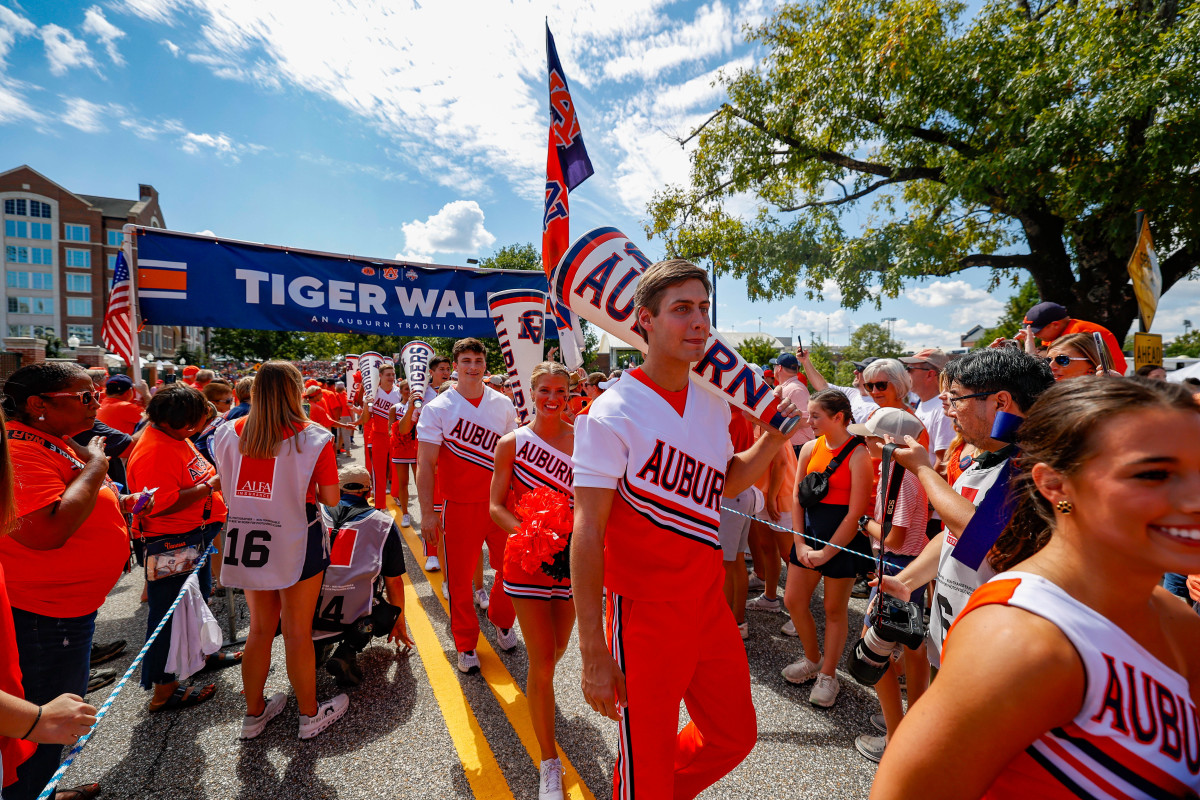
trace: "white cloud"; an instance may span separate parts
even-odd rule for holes
[[[922,322],[913,322],[903,319],[898,319],[892,324],[894,337],[904,342],[907,348],[914,351],[927,347],[939,347],[945,350],[961,347],[960,333],[939,328],[931,324]]]
[[[433,257],[427,254],[419,253],[398,252],[394,257],[394,260],[418,263],[426,263],[430,264],[434,263]]]
[[[199,154],[205,152],[210,152],[222,158],[226,158],[235,163],[239,161],[242,155],[261,152],[265,147],[253,144],[240,144],[224,133],[211,134],[205,133],[185,132],[180,142],[180,146],[183,151],[190,154]]]
[[[86,133],[97,133],[105,131],[104,116],[117,113],[121,110],[117,106],[97,104],[80,97],[64,97],[62,97],[66,107],[60,118],[62,122]]]
[[[733,47],[736,30],[731,11],[719,0],[711,4],[700,6],[693,22],[649,36],[630,38],[623,43],[623,53],[607,61],[604,70],[607,77],[619,80],[634,77],[652,79],[664,72],[684,64],[720,54],[728,54]]]
[[[78,39],[69,31],[56,24],[47,24],[40,29],[51,73],[58,76],[64,75],[69,69],[76,67],[86,67],[97,68],[97,64],[91,54],[85,41]]]
[[[101,8],[97,6],[92,6],[85,12],[85,18],[82,28],[83,32],[95,36],[104,47],[111,61],[118,66],[126,64],[116,45],[117,40],[125,36],[125,32],[119,29],[107,20]]]
[[[173,15],[176,9],[184,4],[178,0],[124,0],[124,7],[129,11],[151,22],[173,24]]]
[[[186,129],[179,120],[171,119],[156,121],[137,116],[122,118],[120,124],[139,138],[153,141],[163,134],[186,134]]]
[[[27,84],[7,78],[0,82],[0,124],[9,124],[21,122],[44,123],[45,116],[31,105],[21,91]]]
[[[208,229],[204,229],[196,232],[196,235],[212,237],[216,237],[216,235],[213,231]]]
[[[18,37],[32,36],[37,30],[36,25],[26,18],[6,7],[0,5],[0,68],[3,68],[6,57]]]
[[[182,51],[180,47],[169,39],[164,38],[159,42],[162,44],[168,49],[172,56],[178,58]]]
[[[938,280],[906,290],[905,294],[906,298],[921,306],[928,307],[939,307],[977,301],[985,299],[991,296],[985,291],[975,287],[963,280]]]
[[[491,247],[497,239],[484,226],[484,213],[476,201],[459,200],[447,203],[440,211],[423,221],[416,220],[402,225],[406,247],[410,253],[429,255],[440,252],[475,253]],[[411,261],[412,256],[403,256]]]

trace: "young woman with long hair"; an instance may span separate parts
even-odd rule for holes
[[[1013,487],[1017,507],[989,557],[1000,573],[974,593],[945,640],[941,672],[921,701],[913,706],[887,748],[876,777],[872,798],[1194,797],[1200,782],[1200,740],[1196,709],[1200,702],[1200,618],[1158,584],[1164,572],[1200,572],[1200,408],[1182,387],[1141,378],[1059,382],[1039,398],[1018,431],[1020,468]]]
[[[522,566],[514,544],[505,549],[504,590],[512,599],[528,652],[528,672],[526,690],[541,758],[539,800],[559,800],[563,797],[561,784],[562,768],[555,745],[555,702],[553,682],[556,665],[566,650],[576,617],[569,579],[554,579],[540,571],[530,572]],[[522,495],[543,485],[571,497],[574,431],[561,417],[569,398],[569,372],[558,362],[543,362],[533,369],[531,383],[535,414],[533,422],[502,437],[497,445],[490,494],[490,514],[495,523],[511,537],[520,523],[514,511]]]
[[[796,534],[786,581],[784,601],[805,652],[802,658],[782,670],[784,678],[795,685],[816,679],[809,701],[826,708],[834,704],[841,687],[835,675],[848,632],[847,608],[860,559],[840,548],[850,548],[866,557],[869,551],[865,538],[857,533],[857,521],[867,510],[872,486],[873,470],[866,448],[846,430],[853,419],[849,400],[838,390],[826,389],[811,397],[808,408],[811,426],[819,438],[803,444],[797,464],[795,494],[808,474],[823,472],[834,458],[849,449],[849,453],[829,478],[829,491],[817,505],[806,508],[797,501],[793,510],[795,529],[805,534]],[[814,590],[824,577],[825,642],[823,655],[810,605]]]
[[[273,361],[262,364],[253,385],[253,400],[249,415],[219,428],[213,450],[229,510],[223,557],[222,582],[227,586],[244,589],[252,620],[241,665],[247,708],[240,738],[254,739],[283,708],[287,697],[281,691],[268,699],[264,695],[273,639],[281,627],[285,643],[287,672],[299,705],[301,740],[314,737],[344,714],[350,702],[344,693],[320,704],[316,697],[315,656],[311,638],[313,616],[329,554],[329,544],[315,504],[337,505],[339,498],[336,458],[330,432],[306,418],[301,402],[302,378],[298,369],[289,362]]]

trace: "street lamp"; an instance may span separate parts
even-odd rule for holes
[[[1192,328],[1192,324],[1191,320],[1185,319],[1184,318],[1183,323],[1182,322],[1185,334]]]
[[[76,349],[79,347],[81,340],[77,335],[71,335],[67,341],[68,346],[72,349]]]
[[[897,320],[897,318],[893,317],[883,318],[882,321],[887,324],[888,333],[889,339],[893,338],[894,324]]]

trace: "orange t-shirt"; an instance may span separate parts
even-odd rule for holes
[[[318,457],[306,494],[306,503],[313,504],[317,503],[316,486],[338,485],[338,467],[332,438],[322,450]],[[235,429],[240,438],[249,417],[243,417],[234,421]],[[285,438],[290,438],[305,426],[298,423],[293,430],[285,431]],[[253,459],[243,454],[242,458],[243,462],[252,461],[268,461],[272,459]]]
[[[821,502],[825,504],[838,505],[848,505],[850,500],[851,486],[851,475],[848,455],[829,478],[829,490]],[[824,471],[836,455],[852,445],[853,437],[836,451],[830,449],[824,436],[816,438],[806,469],[806,475]]]
[[[19,698],[24,696],[14,625],[8,596],[5,586],[5,578],[2,566],[0,566],[0,690]],[[17,778],[17,767],[28,759],[37,747],[35,743],[24,740],[0,736],[0,757],[3,761],[4,785],[11,785]]]
[[[115,485],[107,482],[98,492],[96,503],[91,513],[60,548],[48,550],[36,550],[21,544],[11,535],[0,538],[0,562],[6,571],[9,596],[13,607],[46,616],[61,618],[84,616],[97,610],[118,580],[129,557],[129,536]],[[69,485],[83,468],[66,441],[43,433],[15,421],[10,423],[8,431],[15,483],[16,516],[21,517],[58,502]],[[64,452],[56,452],[45,446],[44,441]]]
[[[308,402],[309,406],[308,415],[311,420],[327,429],[332,429],[332,419],[325,405],[321,402],[315,402],[310,398]]]
[[[143,409],[139,404],[128,401],[123,401],[113,397],[105,396],[97,413],[97,418],[107,425],[129,435],[133,434],[142,417]]]
[[[143,432],[129,458],[127,467],[130,491],[139,491],[157,486],[159,491],[155,495],[155,508],[160,511],[167,509],[177,501],[181,491],[194,487],[216,475],[216,470],[200,453],[190,440],[179,441],[149,424]],[[153,512],[136,520],[134,524],[135,535],[155,536],[167,534],[185,533],[205,524],[203,514],[206,503],[201,500],[168,515]],[[227,509],[220,491],[213,491],[211,497],[211,511],[208,522],[222,522],[226,519]]]

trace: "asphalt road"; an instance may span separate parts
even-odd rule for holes
[[[134,676],[62,781],[63,787],[99,780],[105,800],[192,800],[288,798],[298,800],[366,800],[376,798],[537,798],[537,757],[523,696],[527,660],[522,644],[508,654],[495,649],[495,633],[481,611],[483,672],[468,676],[457,673],[447,611],[439,591],[441,573],[424,574],[423,558],[408,551],[409,586],[407,619],[419,647],[407,656],[379,640],[360,657],[365,683],[351,690],[348,716],[313,741],[298,741],[295,699],[258,740],[243,744],[237,741],[244,709],[239,669],[230,669],[193,678],[217,683],[218,695],[205,705],[182,711],[151,714]],[[759,727],[758,745],[742,764],[701,796],[705,798],[864,798],[868,794],[875,767],[855,751],[854,737],[872,732],[867,718],[879,709],[873,693],[839,670],[842,689],[834,708],[821,709],[808,704],[809,685],[796,687],[784,682],[779,670],[800,655],[798,640],[780,634],[787,617],[776,612],[747,612],[751,630],[747,647]],[[580,660],[573,645],[560,664],[556,679],[559,745],[568,762],[568,797],[605,798],[611,795],[611,772],[616,750],[616,726],[587,707],[579,688]],[[146,606],[139,602],[142,580],[136,573],[120,581],[99,613],[96,642],[125,638],[131,643],[124,656],[104,666],[127,668],[145,638]],[[276,640],[268,691],[289,691],[281,637]],[[339,692],[331,677],[318,670],[318,696],[323,699]],[[849,629],[858,631],[866,601],[853,600]],[[236,598],[238,630],[243,636],[249,620],[241,597]],[[226,621],[225,600],[218,596],[211,604],[219,621]],[[97,707],[113,688],[108,686],[88,697]],[[820,593],[813,600],[820,625]]]

